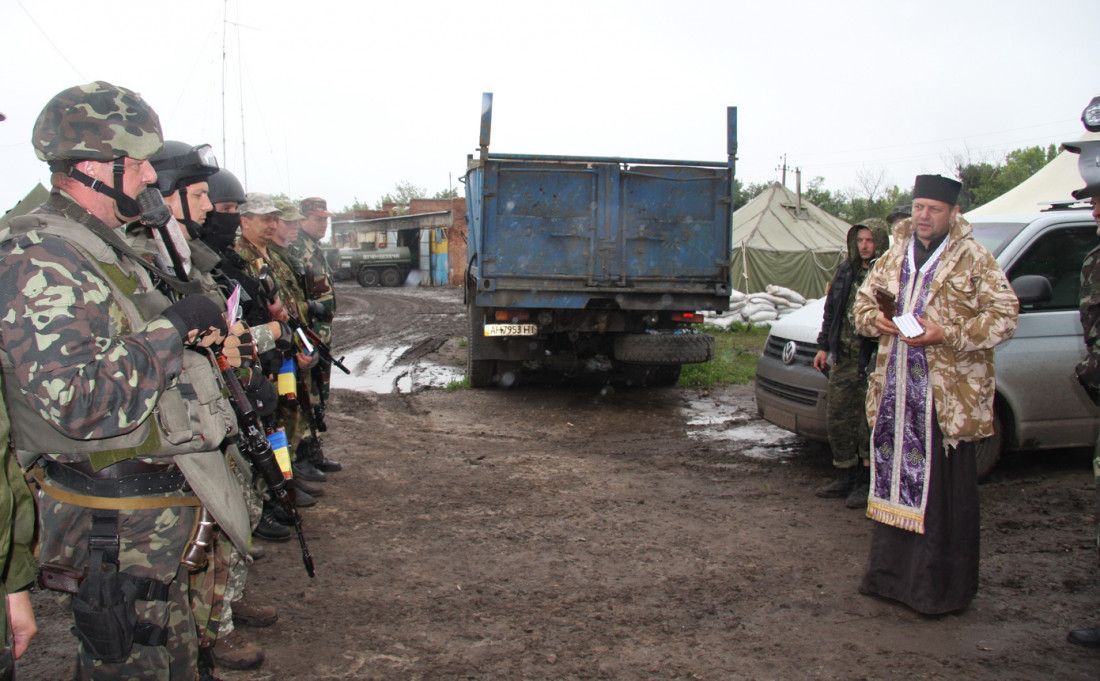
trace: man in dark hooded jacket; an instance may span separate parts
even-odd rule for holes
[[[819,350],[814,359],[814,367],[829,374],[827,398],[827,427],[834,467],[838,469],[837,478],[817,491],[817,497],[844,498],[849,509],[865,507],[869,490],[869,436],[865,413],[865,400],[868,372],[877,344],[876,340],[858,335],[855,331],[852,316],[852,305],[857,291],[875,258],[888,248],[889,227],[882,219],[872,218],[852,226],[847,235],[848,258],[839,265],[827,293],[822,327],[817,340]]]

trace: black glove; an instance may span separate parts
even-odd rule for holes
[[[278,395],[275,386],[258,371],[250,371],[249,381],[245,386],[245,393],[260,417],[267,417],[274,413],[278,403]]]
[[[332,312],[320,302],[315,300],[310,300],[307,305],[309,316],[315,321],[323,323],[331,322],[333,317]]]
[[[171,322],[182,339],[187,343],[189,333],[194,330],[198,330],[201,337],[210,327],[214,327],[224,336],[227,331],[223,311],[214,301],[203,295],[191,295],[180,300],[163,311],[162,315]]]
[[[284,357],[283,353],[277,349],[272,349],[259,355],[261,369],[265,374],[272,375],[277,374],[282,364]]]

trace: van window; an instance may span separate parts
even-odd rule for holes
[[[1032,311],[1077,309],[1079,305],[1080,271],[1085,255],[1098,244],[1095,225],[1054,228],[1041,235],[1012,266],[1007,274],[1009,281],[1023,275],[1042,275],[1050,281],[1053,291],[1053,299],[1047,302],[1021,307],[1022,312]]]

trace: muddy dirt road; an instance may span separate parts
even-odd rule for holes
[[[372,289],[340,288],[339,347],[361,374],[332,399],[325,450],[347,467],[325,484],[326,497],[303,514],[319,574],[309,581],[293,544],[271,545],[250,576],[250,596],[278,606],[281,620],[270,630],[242,630],[265,647],[268,659],[258,671],[219,673],[231,680],[320,679],[934,679],[1095,679],[1100,677],[1100,654],[1065,644],[1066,629],[1100,621],[1100,581],[1090,536],[1092,481],[1087,451],[1011,457],[981,490],[983,518],[981,584],[978,597],[965,613],[931,619],[855,592],[867,551],[870,522],[838,501],[817,499],[812,492],[830,474],[826,458],[814,447],[756,420],[750,386],[712,390],[524,386],[508,391],[421,389],[460,377],[465,324],[459,291]],[[73,642],[65,617],[44,594],[35,595],[43,632],[21,666],[21,679],[64,679]]]

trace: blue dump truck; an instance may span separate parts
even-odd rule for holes
[[[479,156],[469,155],[465,184],[469,232],[465,293],[469,325],[467,376],[472,387],[509,386],[529,371],[569,376],[597,370],[635,385],[672,385],[678,381],[682,364],[708,361],[713,356],[714,338],[698,331],[704,310],[723,311],[728,308],[732,192],[736,153],[736,107],[727,109],[727,161],[719,162],[489,153],[493,95],[483,95]]]

